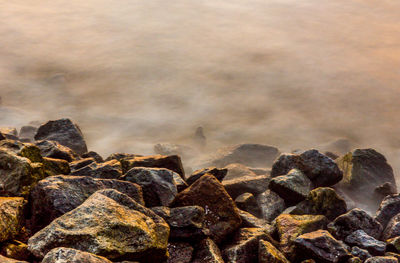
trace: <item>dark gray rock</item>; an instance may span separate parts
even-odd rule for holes
[[[105,161],[104,160],[98,153],[93,151],[90,151],[81,155],[82,158],[93,158],[97,163],[101,163]]]
[[[350,245],[360,247],[360,248],[368,250],[372,255],[384,255],[386,248],[386,243],[378,240],[370,236],[362,230],[358,230],[346,237],[345,242]]]
[[[92,157],[87,159],[83,159],[87,162],[82,161],[74,164],[72,167],[71,175],[80,176],[88,176],[96,178],[109,179],[117,179],[122,176],[122,168],[120,162],[116,160],[113,160],[101,163],[96,163]]]
[[[214,242],[212,239],[208,238],[201,241],[197,244],[193,258],[192,263],[225,263],[222,257],[221,252],[218,247]]]
[[[255,176],[253,177],[242,177],[235,179],[228,180],[224,180],[222,183],[224,186],[226,190],[233,199],[244,193],[252,193],[253,195],[257,195],[267,191],[270,180],[270,176]]]
[[[264,240],[260,240],[259,242],[258,257],[258,263],[290,263],[282,253],[273,245],[269,242]]]
[[[272,191],[268,190],[264,192],[256,196],[256,197],[258,204],[261,209],[261,217],[268,221],[269,222],[273,221],[276,217],[284,211],[286,207],[285,204],[284,200],[278,195]]]
[[[384,231],[381,239],[384,240],[390,239],[395,237],[400,236],[400,214],[398,214],[392,218],[389,222],[387,226]]]
[[[137,157],[144,157],[141,155],[136,154],[122,153],[113,153],[105,159],[105,161],[116,160],[120,161],[121,160],[127,158],[127,159],[131,159]]]
[[[111,263],[113,262],[103,257],[98,256],[91,253],[86,252],[70,248],[60,247],[58,248],[52,249],[49,253],[48,252],[44,258],[43,257],[42,263],[59,263],[63,262],[74,263]]]
[[[383,256],[376,256],[378,257],[373,257],[366,260],[365,263],[398,263],[398,261],[395,257]]]
[[[169,257],[166,263],[187,263],[191,262],[192,257],[194,248],[188,243],[182,242],[170,242],[168,245],[168,251],[170,256]]]
[[[375,215],[376,220],[380,222],[383,228],[386,228],[387,225],[392,218],[396,215],[400,213],[400,194],[395,194],[397,195],[392,195],[388,196],[383,199],[377,212],[376,213],[376,217]]]
[[[239,209],[239,213],[242,220],[241,228],[262,228],[266,229],[268,233],[272,234],[274,232],[274,228],[265,220],[264,219],[260,219],[245,211]]]
[[[367,259],[373,256],[367,251],[369,250],[362,249],[356,246],[354,246],[351,251],[351,254],[356,257],[360,258],[363,262]]]
[[[259,207],[256,199],[253,194],[249,193],[244,193],[236,198],[235,201],[236,204],[238,208],[248,212],[255,216],[260,217],[261,213],[261,211],[260,207]]]
[[[78,155],[68,147],[62,145],[55,141],[43,140],[35,142],[37,143],[34,144],[39,147],[42,156],[45,157],[53,158],[58,159],[62,159],[67,161],[70,162],[80,159]]]
[[[202,176],[207,173],[211,174],[217,178],[218,180],[222,182],[228,171],[228,169],[226,169],[222,168],[222,169],[214,167],[208,167],[210,168],[205,168],[198,170],[194,171],[191,176],[189,176],[186,180],[187,184],[190,185],[192,184]]]

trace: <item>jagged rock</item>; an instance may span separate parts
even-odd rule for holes
[[[262,193],[268,189],[268,186],[270,181],[270,177],[268,176],[255,176],[253,177],[242,177],[234,179],[228,180],[223,180],[222,184],[223,184],[226,190],[233,199],[244,193],[252,193],[253,195],[257,195]]]
[[[170,256],[167,261],[167,263],[190,263],[193,255],[193,248],[189,243],[181,242],[170,242],[168,245],[168,251]]]
[[[233,242],[232,242],[224,248],[222,252],[225,263],[235,263],[239,262],[244,263],[250,263],[257,262],[258,258],[259,241],[263,239],[264,240],[273,240],[264,229],[258,228],[243,228],[239,229],[233,238]]]
[[[282,214],[276,218],[275,221],[276,228],[279,236],[280,244],[281,251],[286,255],[289,260],[294,257],[293,244],[294,240],[299,236],[303,234],[315,231],[321,229],[326,229],[326,225],[329,223],[326,217],[321,215],[296,215]]]
[[[97,163],[101,163],[105,161],[104,160],[98,153],[93,151],[90,151],[81,155],[82,158],[93,158]]]
[[[304,152],[300,154],[282,154],[277,160],[272,167],[271,176],[274,177],[287,174],[291,170],[296,168],[303,172],[313,183],[315,187],[325,186],[329,186],[333,185],[337,183],[341,180],[343,176],[336,163],[330,158],[324,155],[313,149]]]
[[[173,208],[163,207],[153,207],[152,210],[166,221],[170,227],[170,239],[183,240],[196,240],[200,239],[205,238],[208,233],[203,229],[205,217],[205,212],[203,208],[199,206],[186,206],[182,207]]]
[[[392,238],[386,241],[387,245],[387,250],[390,251],[400,253],[400,236],[394,238]]]
[[[360,258],[362,261],[363,262],[367,259],[373,256],[367,251],[369,250],[362,249],[356,246],[354,246],[351,251],[351,254],[356,257]]]
[[[340,215],[344,214],[347,210],[347,206],[345,201],[340,197],[336,193],[334,189],[326,187],[320,187],[311,191],[305,200],[299,203],[296,207],[291,213],[294,214],[311,214],[315,215],[319,214],[321,215],[325,215],[328,219],[333,220]]]
[[[261,263],[290,263],[282,253],[269,242],[264,240],[260,240],[259,242],[258,257],[258,262]]]
[[[116,160],[113,160],[101,163],[96,163],[93,158],[89,158],[91,159],[87,159],[73,163],[73,169],[70,175],[81,176],[88,176],[96,178],[109,179],[118,179],[122,174],[122,170],[120,162]]]
[[[250,168],[242,164],[236,163],[232,163],[234,164],[230,164],[224,167],[224,169],[228,169],[227,174],[224,178],[224,180],[229,180],[247,176],[253,177],[258,175]]]
[[[120,179],[129,181],[137,184],[141,186],[143,191],[144,200],[147,207],[162,206],[169,206],[172,202],[177,194],[178,193],[173,174],[175,173],[170,170],[162,168],[147,168],[140,167],[131,169]]]
[[[58,142],[54,141],[44,140],[40,140],[35,143],[35,145],[39,147],[42,156],[57,159],[62,159],[67,161],[70,162],[80,159],[78,155],[69,148],[58,143]]]
[[[392,218],[389,222],[383,233],[382,238],[382,240],[385,240],[393,238],[397,236],[400,236],[400,214],[398,214]]]
[[[70,174],[70,167],[68,162],[64,160],[60,159],[56,159],[52,158],[44,157],[42,162],[44,171],[46,173],[46,177],[51,176],[58,175],[62,175],[60,174],[66,175]]]
[[[218,247],[214,242],[212,239],[208,238],[201,241],[197,244],[193,258],[192,263],[225,263],[223,259],[220,251]]]
[[[373,257],[366,260],[365,263],[398,263],[398,260],[394,257],[380,256],[376,256],[378,257]]]
[[[359,247],[367,250],[373,255],[384,255],[386,248],[386,243],[378,240],[370,236],[362,230],[358,230],[346,237],[345,242],[350,245]]]
[[[347,263],[362,263],[363,262],[360,258],[356,257],[353,257],[349,259],[348,258]]]
[[[49,225],[38,232],[28,240],[28,248],[37,258],[42,258],[52,249],[60,246],[73,248],[99,255],[114,261],[121,260],[135,260],[151,262],[166,259],[167,246],[169,233],[169,228],[163,219],[149,209],[145,208],[128,196],[113,189],[98,190],[82,204],[73,210],[56,219]]]
[[[391,252],[387,252],[386,251],[385,256],[389,257],[393,257],[397,259],[398,260],[400,260],[400,254],[395,253]]]
[[[377,212],[375,217],[377,221],[379,221],[384,229],[385,229],[390,220],[396,215],[400,213],[400,194],[398,194],[394,195],[388,196],[383,199]]]
[[[31,194],[31,205],[32,223],[34,232],[46,226],[53,220],[74,209],[80,205],[97,190],[106,189],[114,189],[123,193],[134,199],[138,204],[144,205],[143,197],[141,188],[137,185],[133,183],[119,180],[102,179],[98,179],[90,177],[70,176],[52,176],[40,181],[32,191]]]
[[[376,187],[389,182],[395,190],[396,184],[392,168],[387,162],[385,157],[381,154],[372,149],[357,149],[341,157],[336,161],[343,172],[344,176],[342,181],[340,184],[341,188],[345,191],[354,199],[359,203],[364,203],[376,207],[382,199],[373,199],[371,194],[373,194]]]
[[[4,242],[1,248],[1,254],[9,258],[20,260],[29,260],[29,259],[31,255],[27,247],[27,245],[19,241],[15,240],[11,240],[11,241]],[[0,262],[2,262],[1,259]]]
[[[269,184],[269,188],[276,193],[285,200],[286,204],[291,205],[296,204],[305,199],[312,189],[312,183],[308,177],[303,174],[300,170],[296,169],[292,169],[285,175],[279,176],[272,178]]]
[[[44,124],[39,127],[35,136],[35,140],[48,140],[55,141],[71,149],[80,155],[87,152],[87,147],[81,131],[78,126],[68,119],[58,119],[60,120],[50,121]]]
[[[18,140],[18,133],[16,129],[17,128],[7,127],[0,127],[0,132],[5,139],[14,140]]]
[[[36,133],[38,128],[34,126],[26,125],[28,126],[22,126],[19,133],[19,138],[21,138],[23,140],[27,140],[31,141],[31,142],[35,140],[34,137]]]
[[[112,263],[112,261],[111,261],[106,258],[95,255],[91,253],[86,252],[70,248],[60,247],[59,248],[55,248],[53,249],[48,253],[46,255],[43,259],[42,263],[62,263],[66,262],[71,263]]]
[[[6,135],[3,135],[0,131],[0,141],[8,139],[4,136]]]
[[[3,263],[28,263],[27,261],[23,261],[17,260],[10,258],[5,257],[1,255],[0,256],[0,262]]]
[[[137,157],[144,157],[141,155],[125,153],[113,153],[105,159],[105,161],[116,160],[120,161],[121,160],[126,158],[131,159]]]
[[[23,213],[24,199],[19,197],[0,197],[0,242],[12,239],[18,234],[20,230],[22,225]]]
[[[332,262],[333,263],[342,262],[351,257],[350,253],[346,249],[341,242],[337,241],[328,231],[324,230],[319,230],[301,235],[294,240],[295,248],[297,253],[296,257],[301,258],[312,258],[324,263]]]
[[[127,172],[131,169],[135,167],[140,167],[161,168],[165,168],[173,171],[177,173],[185,180],[185,176],[184,171],[180,157],[176,155],[165,156],[159,155],[152,156],[144,156],[142,157],[136,156],[132,158],[124,158],[120,160],[122,165],[123,173]]]
[[[209,174],[206,174],[189,187],[177,195],[172,205],[173,207],[182,206],[198,205],[204,208],[206,213],[206,225],[210,230],[212,238],[218,243],[222,241],[227,235],[231,233],[240,226],[241,222],[240,216],[237,208],[234,202],[228,194],[222,184],[213,176]]]
[[[95,159],[91,157],[87,158],[85,158],[74,161],[70,163],[70,166],[72,173],[76,171],[78,171],[83,168],[93,163],[96,163]]]
[[[274,228],[270,225],[269,225],[267,221],[263,219],[260,219],[245,211],[239,209],[239,213],[242,220],[241,228],[262,228],[267,229],[267,232],[272,234],[274,230]]]
[[[210,168],[205,168],[198,170],[194,171],[191,176],[189,176],[186,180],[187,184],[190,185],[192,184],[202,176],[207,173],[210,174],[211,174],[217,178],[221,183],[228,171],[228,169],[222,169],[214,167],[208,167]]]
[[[285,209],[286,208],[284,200],[278,195],[272,191],[268,190],[264,192],[256,196],[256,197],[258,204],[261,209],[261,217],[270,222],[275,219],[278,215],[282,213]]]
[[[244,193],[236,198],[235,201],[236,204],[238,208],[248,212],[255,216],[259,217],[261,213],[261,211],[260,207],[259,207],[256,199],[253,194],[249,193]]]
[[[382,227],[380,223],[363,210],[356,208],[344,214],[339,216],[332,222],[328,225],[328,229],[335,237],[339,239],[343,239],[352,233],[357,230],[363,230],[369,235],[377,239],[381,236],[382,232]]]

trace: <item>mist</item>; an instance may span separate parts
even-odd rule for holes
[[[21,1],[0,1],[0,93],[2,104],[1,126],[21,126],[32,121],[44,122],[50,119],[69,117],[79,124],[85,135],[89,148],[105,156],[113,152],[152,154],[154,144],[159,142],[190,143],[196,128],[203,126],[207,140],[207,151],[213,151],[221,146],[247,142],[274,145],[285,151],[317,147],[339,138],[348,138],[355,147],[373,147],[384,154],[395,169],[399,170],[400,126],[398,119],[400,92],[400,1],[345,0],[328,1],[324,0],[246,0],[169,0],[133,0],[125,1],[95,0],[77,1],[53,0]]]

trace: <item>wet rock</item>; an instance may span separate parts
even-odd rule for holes
[[[291,205],[296,204],[305,199],[312,189],[312,183],[308,177],[303,174],[300,170],[296,169],[291,169],[287,175],[278,176],[271,179],[269,186],[270,189],[276,193],[285,200],[286,204]]]
[[[236,204],[238,208],[248,212],[255,216],[260,217],[261,211],[260,207],[259,207],[256,199],[253,194],[249,193],[244,193],[236,198],[235,201]]]
[[[234,202],[228,194],[222,184],[212,175],[206,174],[196,181],[196,182],[186,189],[178,194],[171,207],[173,207],[197,205],[203,207],[206,213],[206,225],[209,229],[212,237],[217,243],[221,242],[224,238],[240,226],[241,222],[240,216],[237,208]]]
[[[3,263],[28,263],[27,261],[23,261],[17,260],[10,258],[5,257],[1,255],[0,256],[0,262]]]
[[[70,248],[60,247],[58,248],[52,249],[44,258],[42,262],[43,263],[59,263],[63,262],[76,263],[112,263],[111,261],[103,257],[98,256],[91,253],[85,252]]]
[[[380,256],[376,256],[378,257],[373,257],[366,260],[365,263],[398,263],[398,260],[394,257]]]
[[[23,217],[23,213],[24,199],[19,197],[0,197],[0,242],[12,239],[19,234],[22,224]]]
[[[52,176],[40,181],[32,191],[31,196],[32,203],[31,207],[33,231],[35,232],[49,224],[53,220],[74,209],[80,205],[89,197],[98,190],[105,189],[114,189],[127,195],[142,205],[144,205],[143,197],[141,188],[137,185],[133,183],[119,180],[97,179],[91,177],[69,176]]]
[[[278,195],[272,191],[268,190],[256,196],[257,201],[259,206],[261,209],[261,217],[270,222],[275,219],[278,215],[282,213],[285,209],[286,208],[284,200]]]
[[[58,119],[60,120],[50,121],[44,124],[39,127],[35,136],[35,140],[48,140],[55,141],[71,149],[80,155],[87,152],[87,147],[81,131],[78,126],[68,119]]]
[[[344,214],[347,210],[347,206],[344,200],[336,194],[335,190],[331,188],[325,187],[320,187],[311,191],[305,200],[299,203],[296,207],[291,213],[294,214],[311,214],[315,215],[319,214],[321,215],[325,215],[328,219],[333,220],[340,215]]]
[[[343,172],[344,176],[340,185],[344,191],[346,191],[356,202],[363,203],[376,207],[380,204],[381,199],[373,199],[371,195],[377,186],[387,183],[390,183],[395,190],[396,184],[392,168],[387,162],[384,156],[373,149],[357,149],[341,157],[336,161]]]
[[[282,253],[269,242],[264,240],[260,240],[259,242],[258,257],[258,262],[261,263],[290,263]]]
[[[328,229],[335,237],[339,239],[343,239],[352,233],[357,230],[363,230],[369,235],[377,239],[381,236],[382,232],[382,227],[380,223],[363,210],[356,208],[344,214],[339,216],[332,222],[328,225]]]
[[[46,140],[40,140],[35,143],[35,145],[39,147],[42,156],[57,159],[62,159],[71,162],[79,159],[79,156],[69,148],[58,143],[58,142]]]
[[[69,247],[102,256],[114,261],[121,260],[135,260],[153,262],[166,259],[167,246],[169,233],[169,228],[163,219],[149,209],[145,208],[128,196],[112,189],[98,190],[82,204],[73,210],[56,219],[49,225],[32,236],[28,242],[28,248],[37,258],[42,258],[52,249],[58,247]]]
[[[242,164],[234,163],[226,166],[223,168],[228,170],[227,174],[224,178],[224,180],[229,180],[247,176],[253,177],[258,175],[250,168]]]
[[[3,243],[1,250],[1,254],[9,258],[20,260],[29,260],[31,256],[31,254],[28,249],[26,244],[16,240],[14,240]]]
[[[398,194],[394,195],[388,196],[383,199],[377,212],[376,213],[376,217],[375,215],[376,220],[380,222],[383,228],[386,228],[387,225],[392,218],[396,215],[400,213],[400,194]]]
[[[97,163],[93,161],[95,160],[91,158],[87,159],[81,161],[77,163],[73,163],[73,167],[71,175],[80,176],[88,176],[96,178],[109,179],[118,179],[122,174],[122,169],[121,165],[119,161],[113,160],[102,163]]]
[[[317,260],[319,262],[330,262],[334,263],[338,262],[342,262],[351,257],[350,253],[346,249],[343,244],[336,240],[328,231],[324,230],[318,230],[313,232],[307,233],[299,236],[294,240],[295,248],[297,253],[296,257],[301,258],[308,258],[310,257]]]
[[[212,239],[208,238],[201,241],[197,244],[193,258],[192,263],[224,263],[221,253],[218,247],[214,242]]]
[[[345,242],[350,245],[360,247],[360,248],[368,250],[372,255],[382,255],[385,253],[386,247],[386,243],[378,240],[370,236],[362,230],[358,230],[346,237]]]
[[[244,193],[252,193],[253,195],[257,195],[262,193],[268,189],[268,186],[270,181],[270,177],[268,176],[255,176],[253,177],[242,177],[235,179],[228,180],[224,180],[222,183],[224,186],[226,190],[233,199]]]
[[[124,158],[120,160],[122,165],[123,173],[127,172],[131,169],[135,167],[140,167],[161,168],[165,168],[173,171],[177,173],[185,180],[185,175],[180,157],[176,155],[165,156],[159,155],[155,155],[153,156],[149,156],[129,158]]]
[[[367,250],[359,248],[360,247],[354,246],[351,251],[351,254],[356,257],[360,258],[363,262],[367,259],[373,256],[367,251]]]
[[[175,173],[170,170],[162,168],[145,168],[140,167],[131,169],[120,179],[129,181],[137,184],[141,186],[143,191],[144,200],[147,207],[162,206],[169,206],[172,202],[177,194],[178,193],[173,174]]]
[[[397,236],[400,236],[400,214],[398,214],[392,218],[389,222],[383,233],[382,238],[382,240],[385,240],[393,238]]]
[[[82,158],[93,158],[97,163],[101,163],[105,161],[104,160],[98,153],[93,151],[90,151],[81,155]]]
[[[26,125],[28,126],[22,126],[19,133],[19,137],[23,140],[27,140],[33,142],[35,140],[34,137],[36,133],[38,128],[34,126]]]
[[[190,263],[193,255],[193,248],[189,243],[181,242],[170,242],[168,245],[168,251],[170,256],[167,261],[167,263]]]
[[[207,173],[210,174],[211,174],[217,178],[221,183],[228,171],[228,169],[222,169],[214,167],[208,167],[210,168],[205,168],[198,170],[194,171],[191,176],[189,176],[186,180],[187,184],[190,185],[192,184],[202,176]]]

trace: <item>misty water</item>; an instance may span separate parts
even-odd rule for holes
[[[260,143],[277,146],[283,151],[316,147],[338,138],[348,138],[357,147],[374,147],[385,155],[393,166],[399,168],[400,126],[398,114],[400,107],[400,1],[346,0],[245,0],[130,0],[122,1],[100,0],[72,1],[60,0],[0,1],[0,95],[2,99],[0,125],[19,127],[30,122],[69,117],[81,126],[90,148],[104,155],[117,151],[147,154],[152,153],[154,144],[159,142],[190,143],[196,128],[203,126],[207,140],[207,150],[212,151],[220,146],[245,142]]]

